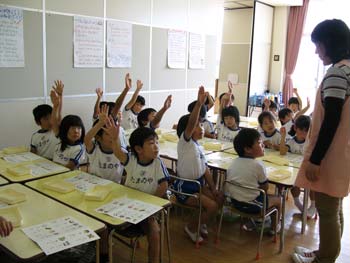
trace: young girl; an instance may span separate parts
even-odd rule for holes
[[[80,117],[75,115],[66,115],[62,120],[59,129],[58,135],[60,142],[56,147],[53,158],[53,161],[61,164],[72,170],[73,170],[79,167],[80,160],[83,158],[85,151],[83,143],[84,138],[85,134],[85,129],[82,121]]]
[[[108,111],[109,109],[107,105],[103,105],[99,114],[98,119],[93,126],[86,135],[84,139],[84,143],[86,147],[87,154],[89,158],[89,163],[88,172],[120,184],[122,177],[124,169],[119,160],[115,156],[113,152],[112,144],[112,140],[111,136],[102,129],[105,125],[107,121],[108,117]]]
[[[205,156],[197,141],[202,138],[204,133],[199,120],[199,113],[201,108],[205,101],[207,94],[202,86],[200,87],[198,93],[198,99],[191,113],[180,118],[177,128],[177,133],[180,139],[177,147],[178,155],[177,173],[179,177],[197,180],[202,186],[202,194],[199,196],[203,209],[201,216],[201,221],[200,234],[197,239],[196,229],[197,221],[193,220],[185,227],[185,231],[193,242],[199,243],[203,241],[201,235],[206,236],[208,232],[206,224],[208,222],[209,218],[215,216],[219,208],[223,202],[223,194],[216,189],[212,176],[207,166]],[[174,186],[178,191],[183,193],[199,195],[199,189],[197,184],[190,182],[185,182],[181,180],[177,180]],[[194,197],[179,194],[176,199],[181,203],[192,206],[198,206],[198,199]],[[205,179],[207,184],[203,184]]]
[[[240,129],[239,128],[239,120],[240,122],[239,116],[239,112],[236,106],[230,106],[228,107],[223,109],[222,112],[222,116],[223,120],[221,123],[217,124],[217,139],[219,140],[233,142],[233,141],[235,137],[238,133]]]
[[[276,129],[276,121],[274,117],[271,112],[266,111],[261,113],[258,117],[258,121],[260,126],[263,131],[261,133],[261,137],[265,146],[266,147],[272,149],[279,150],[279,146],[281,138],[280,132]]]

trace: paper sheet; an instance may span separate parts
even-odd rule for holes
[[[34,154],[30,152],[25,152],[23,153],[19,153],[15,154],[7,155],[3,157],[4,160],[11,163],[20,163],[24,162],[33,161],[40,159],[44,159],[38,155]]]
[[[110,203],[107,204],[100,207],[95,210],[97,212],[106,214],[111,216],[131,223],[136,224],[147,218],[162,209],[163,207],[150,204],[140,201],[132,199],[125,197],[119,199],[115,199]]]
[[[204,69],[205,67],[205,35],[190,33],[189,50],[189,68],[194,69]]]
[[[66,182],[69,182],[73,184],[77,190],[81,191],[82,192],[86,192],[90,190],[96,186],[97,185],[107,185],[111,183],[111,181],[104,179],[101,178],[87,173],[82,172],[77,175],[73,177],[65,179]]]
[[[23,232],[31,239],[39,245],[46,255],[49,255],[72,247],[93,241],[99,239],[99,237],[95,232],[88,228],[72,217],[68,216],[46,222],[41,224],[35,225],[22,229]]]
[[[177,30],[168,30],[168,67],[170,68],[179,69],[183,69],[185,68],[186,60],[186,33],[185,31]]]

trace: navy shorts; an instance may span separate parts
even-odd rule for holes
[[[247,203],[245,202],[241,202],[235,199],[231,198],[231,205],[238,210],[245,213],[250,214],[256,214],[261,212],[263,208],[263,203],[264,201],[263,196],[264,196],[261,192],[260,194],[256,199],[252,201],[254,204]],[[268,196],[266,196],[266,208],[268,208]]]
[[[192,194],[199,193],[200,189],[199,190],[199,186],[197,183],[180,180],[176,180],[174,184],[174,189],[177,191],[188,194]],[[190,196],[175,193],[176,197],[179,202],[184,204]],[[202,187],[204,184],[204,178],[203,176],[197,179],[197,180],[200,184]]]

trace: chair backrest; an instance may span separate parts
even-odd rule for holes
[[[198,198],[197,195],[192,194],[184,193],[174,188],[174,184],[176,180],[181,180],[185,182],[191,182],[197,184],[198,184],[199,192],[200,195],[201,193],[201,183],[196,180],[183,178],[173,175],[169,175],[170,179],[170,182],[168,188],[172,193],[185,195],[187,196],[191,196],[197,198]]]
[[[227,179],[224,183],[224,189],[226,189],[227,184],[243,189],[245,191],[252,191],[257,192],[257,191],[263,196],[263,200],[262,207],[257,204],[257,203],[252,201],[244,202],[239,202],[248,204],[252,206],[258,206],[260,211],[259,215],[260,214],[263,218],[265,216],[267,208],[267,197],[266,192],[262,189],[254,187],[247,186],[233,181],[227,181]],[[234,209],[241,213],[248,214],[236,209]],[[229,196],[227,196],[231,198],[233,197]]]

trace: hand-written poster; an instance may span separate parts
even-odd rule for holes
[[[171,68],[180,69],[184,69],[186,64],[186,33],[185,31],[177,30],[168,30],[168,67]]]
[[[107,67],[124,68],[130,68],[132,65],[132,24],[123,22],[115,21],[107,21]]]
[[[0,67],[24,67],[24,51],[23,28],[23,10],[12,8],[0,7]]]
[[[205,67],[205,35],[190,33],[189,50],[189,68],[194,69],[204,69]]]
[[[74,67],[89,68],[94,68],[103,67],[103,39],[104,21],[101,19],[81,17],[74,16]]]

